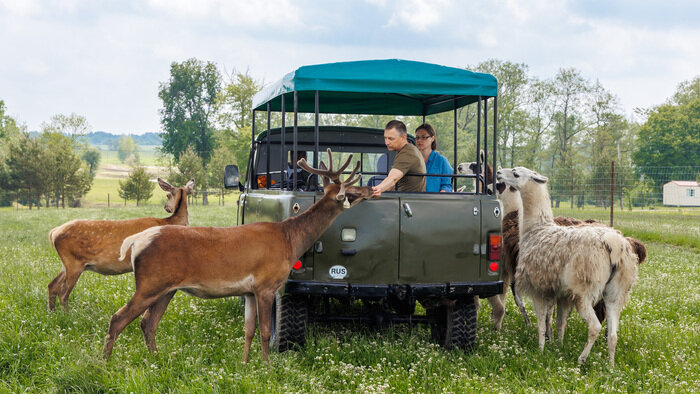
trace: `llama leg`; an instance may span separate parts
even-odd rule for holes
[[[543,299],[537,297],[533,297],[533,305],[534,307],[538,325],[538,341],[541,352],[544,350],[545,338],[546,327],[547,321],[547,316],[549,312],[549,308],[547,302]]]
[[[557,303],[557,313],[556,322],[558,334],[558,339],[560,344],[563,344],[563,341],[568,319],[568,318],[573,307],[573,304],[567,299],[560,299]]]
[[[155,341],[155,335],[159,322],[163,315],[169,303],[176,292],[175,290],[165,294],[159,298],[146,310],[140,323],[140,324],[148,350],[152,352],[157,352],[157,349]]]
[[[263,358],[269,366],[269,342],[271,334],[271,322],[272,306],[274,298],[274,293],[270,292],[266,292],[264,293],[255,294],[258,301],[257,305],[258,309],[258,317],[260,324],[260,335]]]
[[[504,294],[499,294],[488,298],[489,301],[492,307],[492,317],[494,321],[494,330],[498,332],[501,328],[505,312],[504,299]]]
[[[583,364],[589,355],[591,349],[595,342],[602,327],[596,316],[592,303],[592,300],[588,299],[579,299],[576,303],[576,307],[579,313],[579,314],[588,325],[588,341],[578,360],[579,364]]]
[[[55,310],[55,302],[58,295],[65,279],[65,267],[62,267],[62,269],[56,277],[49,283],[48,288],[48,302],[49,310],[51,311]]]
[[[617,331],[619,324],[619,320],[621,309],[618,304],[614,303],[615,304],[606,305],[607,329],[609,358],[610,365],[614,367],[614,359],[617,341]]]
[[[252,295],[245,295],[245,312],[244,325],[245,339],[244,354],[243,359],[244,363],[248,363],[249,353],[251,346],[252,340],[254,337],[256,325],[257,306],[256,302],[256,298]]]
[[[516,292],[514,283],[511,283],[511,289],[515,302],[519,309],[524,320],[526,326],[530,326],[531,324],[529,317],[525,308],[524,303],[522,299],[518,293]]]
[[[103,349],[103,356],[105,360],[108,360],[110,356],[116,339],[126,326],[140,315],[159,298],[163,294],[158,294],[153,297],[144,297],[137,289],[137,291],[128,303],[117,311],[111,318],[107,336],[105,338],[105,343]]]
[[[552,321],[554,313],[555,304],[552,302],[553,303],[548,303],[547,307],[546,324],[546,329],[545,336],[547,340],[553,340],[553,334]]]

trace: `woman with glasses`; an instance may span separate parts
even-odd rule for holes
[[[436,134],[432,126],[428,123],[424,123],[416,128],[415,132],[416,144],[425,162],[427,174],[453,174],[453,170],[446,158],[436,151]],[[444,177],[438,177],[428,176],[426,180],[425,192],[452,192],[451,178],[446,176]]]

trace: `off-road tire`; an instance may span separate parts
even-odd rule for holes
[[[271,326],[270,349],[273,351],[283,352],[294,348],[303,346],[305,342],[306,327],[308,319],[308,312],[307,299],[288,295],[281,296],[276,294],[273,304]]]
[[[457,300],[454,305],[440,306],[436,308],[432,308],[429,313],[433,319],[431,323],[431,335],[433,340],[441,346],[447,349],[459,348],[465,350],[470,350],[475,343],[477,327],[477,308],[473,297],[466,298]]]

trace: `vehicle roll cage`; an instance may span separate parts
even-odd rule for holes
[[[483,168],[480,159],[482,129],[483,125],[483,147],[488,148],[488,99],[493,99],[493,119],[492,168],[496,168],[497,146],[497,92],[495,79],[492,75],[475,73],[464,70],[416,62],[389,60],[385,61],[353,62],[303,67],[297,70],[296,74],[302,74],[302,70],[328,66],[341,68],[345,65],[375,64],[383,67],[388,66],[415,67],[416,71],[423,67],[439,68],[441,74],[435,74],[435,85],[430,87],[434,91],[445,91],[456,90],[472,92],[488,92],[493,95],[427,94],[386,93],[387,85],[381,83],[387,81],[406,85],[412,83],[409,79],[402,80],[392,75],[387,79],[386,75],[379,75],[386,80],[368,78],[365,82],[358,78],[352,79],[344,75],[348,79],[341,81],[351,87],[346,90],[342,89],[347,85],[342,85],[336,90],[302,90],[306,99],[313,91],[314,107],[314,147],[313,168],[319,168],[319,133],[320,95],[328,93],[335,106],[331,110],[338,107],[338,94],[348,94],[348,103],[355,103],[361,91],[353,90],[352,83],[359,80],[371,89],[376,84],[377,90],[367,92],[376,102],[377,97],[400,99],[403,103],[394,105],[406,105],[406,111],[397,110],[396,115],[422,115],[424,124],[427,114],[446,112],[450,106],[453,113],[453,155],[452,160],[453,174],[423,174],[409,173],[408,176],[451,177],[454,191],[457,178],[476,178],[476,194],[488,194],[484,174],[461,175],[456,173],[457,164],[457,110],[462,107],[477,102],[476,160],[477,168]],[[265,142],[267,151],[266,180],[266,189],[271,187],[271,174],[279,173],[281,178],[288,173],[285,164],[287,160],[287,135],[286,114],[288,95],[293,99],[293,119],[291,149],[293,157],[297,157],[298,139],[299,90],[292,82],[295,77],[295,73],[289,73],[272,94],[268,94],[262,103],[252,106],[251,154],[256,148],[256,144],[263,144],[256,141],[256,113],[260,107],[266,112],[268,137]],[[278,97],[281,117],[280,140],[274,144],[280,144],[280,171],[270,171],[270,157],[271,103],[274,99],[276,107]],[[291,191],[297,183],[297,162],[292,160],[292,183],[285,188],[282,181],[280,187]],[[454,73],[446,83],[441,78],[445,71]],[[251,164],[246,182],[249,188],[252,183]],[[386,173],[370,172],[362,172],[366,175],[386,175]],[[484,148],[484,161],[488,163],[488,150]],[[422,108],[421,113],[416,113],[416,103]],[[432,82],[429,75],[426,81],[418,81],[425,84]],[[311,105],[307,100],[304,104],[307,109]],[[359,113],[352,109],[345,113]],[[378,111],[371,111],[375,114],[386,113]],[[299,77],[301,81],[309,77]],[[323,112],[331,112],[327,109]]]

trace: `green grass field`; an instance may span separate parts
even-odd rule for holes
[[[600,337],[584,367],[575,362],[586,340],[586,324],[573,312],[563,347],[548,342],[543,353],[538,351],[535,327],[525,327],[510,294],[507,298],[507,310],[502,332],[492,332],[489,302],[481,302],[476,348],[472,352],[446,351],[430,343],[429,328],[398,325],[391,329],[373,329],[360,324],[312,325],[303,349],[272,355],[269,369],[261,359],[259,339],[254,340],[250,365],[241,364],[243,343],[243,309],[236,298],[204,300],[177,293],[162,320],[157,335],[159,354],[148,353],[137,321],[128,326],[116,342],[110,362],[101,360],[101,350],[111,315],[126,303],[135,290],[132,274],[108,277],[85,272],[71,295],[71,312],[47,312],[47,284],[59,272],[61,264],[47,237],[49,229],[74,218],[115,219],[144,216],[166,216],[159,205],[113,209],[0,209],[0,373],[0,392],[330,392],[564,392],[699,392],[700,384],[700,249],[696,245],[700,223],[698,212],[619,213],[615,223],[647,241],[648,259],[641,267],[630,301],[622,314],[614,370],[607,363],[607,346]],[[235,205],[224,207],[190,206],[191,225],[229,225],[235,222]],[[576,211],[576,217],[606,219],[604,212]]]

